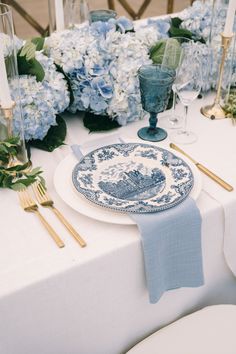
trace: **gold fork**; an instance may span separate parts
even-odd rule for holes
[[[36,214],[49,233],[50,235],[56,243],[59,248],[66,246],[54,230],[38,210],[38,206],[31,197],[29,193],[26,189],[25,189],[18,192],[20,203],[23,209],[28,212],[32,212]]]
[[[65,218],[61,213],[54,205],[54,203],[50,196],[43,185],[41,183],[37,182],[32,185],[32,186],[38,203],[44,207],[49,207],[55,214],[58,218],[71,234],[80,245],[81,247],[85,247],[86,243],[83,239],[72,226]]]

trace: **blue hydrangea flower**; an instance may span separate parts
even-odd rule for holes
[[[142,118],[144,114],[142,109],[137,71],[141,65],[151,63],[149,56],[149,50],[151,46],[155,44],[161,35],[158,31],[158,27],[148,26],[140,29],[135,32],[125,32],[133,29],[133,22],[122,17],[116,20],[112,19],[107,22],[96,22],[86,29],[77,27],[76,31],[66,31],[54,34],[47,40],[46,47],[47,54],[55,60],[57,64],[61,65],[70,78],[75,100],[69,109],[73,113],[79,110],[86,110],[91,111],[96,114],[108,114],[112,119],[116,119],[119,123],[123,125],[135,120]],[[165,31],[168,31],[169,25],[165,27]]]
[[[161,36],[161,38],[168,38],[169,36],[168,32],[170,29],[170,18],[165,18],[167,19],[158,19],[156,20],[152,19],[148,19],[148,23],[147,21],[148,26],[152,26],[156,27],[157,30]]]
[[[53,102],[52,103],[55,111],[57,115],[65,111],[69,105],[70,101],[69,93],[68,89],[68,85],[63,74],[57,71],[54,63],[52,58],[49,58],[40,52],[36,52],[36,59],[40,62],[43,67],[45,72],[45,76],[42,84],[45,88],[46,92],[50,91],[53,98]]]
[[[17,80],[12,80],[10,84],[11,94],[16,103],[16,106],[14,110],[14,115],[15,117],[14,122],[16,131],[20,131],[20,113],[22,109],[22,112],[24,133],[26,141],[33,139],[38,139],[42,140],[45,136],[52,125],[56,125],[56,113],[53,107],[53,96],[51,91],[45,90],[45,88],[41,82],[37,82],[34,76],[21,75],[19,79],[19,84]],[[20,101],[18,98],[20,93]]]
[[[109,21],[105,22],[100,21],[94,22],[91,25],[91,29],[90,27],[91,32],[94,36],[95,37],[106,37],[107,33],[111,31],[115,32],[116,30],[116,21],[113,19],[109,19]]]
[[[116,25],[121,32],[124,33],[128,31],[132,31],[134,29],[133,22],[125,17],[123,16],[124,17],[119,17],[117,21],[116,20]]]
[[[65,111],[69,104],[70,99],[69,98],[68,86],[63,74],[59,73],[56,69],[53,59],[46,56],[40,52],[36,52],[36,58],[41,64],[45,72],[45,76],[43,82],[37,82],[35,76],[20,75],[19,81],[13,79],[9,82],[10,86],[12,99],[16,102],[16,106],[14,110],[14,122],[16,131],[20,130],[21,106],[22,108],[22,112],[24,131],[26,140],[37,139],[43,140],[51,125],[56,125],[56,114],[58,114]],[[12,55],[13,47],[13,43],[16,51],[20,50],[23,45],[23,41],[14,36],[13,42],[10,37],[0,32],[0,40],[3,44],[4,56]]]
[[[198,0],[193,3],[193,5],[182,11],[179,16],[183,21],[181,25],[181,27],[186,29],[195,34],[196,38],[203,38],[207,40],[209,36],[211,27],[212,11],[212,4],[209,2],[203,2]]]
[[[152,63],[149,57],[149,50],[160,38],[168,38],[170,26],[170,17],[155,20],[150,19],[142,26],[136,24],[135,32],[130,32],[134,23],[123,17],[116,20],[112,19],[107,22],[96,22],[89,26],[77,27],[76,29],[55,33],[47,40],[46,47],[47,55],[60,65],[69,76],[75,99],[69,110],[72,112],[88,110],[96,114],[105,114],[116,120],[122,125],[142,118],[145,114],[142,108],[140,96],[139,81],[137,75],[138,69],[143,65]],[[201,1],[195,1],[192,6],[180,13],[183,27],[193,32],[196,38],[208,38],[211,21],[211,5],[207,2],[203,5]],[[197,55],[202,60],[203,76],[203,92],[215,85],[218,61],[211,48],[201,43],[196,43],[193,47],[193,55]],[[218,11],[216,16],[221,16]]]

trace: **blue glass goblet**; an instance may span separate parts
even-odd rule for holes
[[[113,10],[107,10],[99,9],[101,10],[96,10],[90,11],[90,23],[96,22],[99,21],[106,22],[110,19],[115,19],[117,17],[117,13]]]
[[[172,86],[175,79],[176,73],[174,69],[167,68],[160,65],[150,64],[152,65],[144,65],[139,69],[138,74],[140,84],[141,100],[142,106],[144,110],[150,113],[149,126],[142,128],[138,131],[138,135],[141,139],[149,141],[155,142],[163,140],[167,137],[167,133],[164,129],[157,127],[157,114],[164,111],[166,109],[170,95]]]

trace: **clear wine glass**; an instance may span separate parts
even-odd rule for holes
[[[188,109],[190,105],[198,96],[201,90],[202,84],[202,77],[201,62],[198,57],[194,56],[191,52],[191,48],[184,48],[182,58],[180,65],[178,69],[176,78],[175,82],[175,86],[176,92],[180,100],[184,107],[185,112],[184,119],[183,128],[175,133],[171,135],[171,140],[177,143],[182,144],[189,144],[194,142],[198,139],[195,133],[187,130]]]
[[[167,41],[163,57],[162,66],[171,68],[177,71],[180,65],[182,58],[182,52],[183,48],[190,47],[192,43],[192,40],[182,37],[177,37],[173,38],[169,38]],[[173,95],[173,101],[171,111],[169,115],[162,117],[162,124],[165,128],[170,129],[178,129],[182,127],[183,121],[183,117],[176,114],[176,103],[177,95],[176,88],[174,83],[172,87]]]
[[[138,135],[141,139],[155,142],[163,140],[168,136],[165,130],[157,127],[157,114],[165,110],[170,96],[172,86],[176,75],[175,70],[169,68],[165,68],[160,65],[151,64],[149,65],[145,65],[140,68],[138,74],[140,85],[140,89],[142,106],[144,110],[150,113],[149,126],[142,128],[138,131]]]
[[[64,0],[64,10],[65,24],[65,28],[69,28],[72,29],[77,26],[82,25],[87,25],[89,21],[89,5],[88,0]]]

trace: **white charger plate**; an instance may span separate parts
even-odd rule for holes
[[[62,160],[57,167],[54,174],[54,184],[56,191],[63,201],[69,206],[73,209],[81,214],[96,220],[108,223],[127,225],[133,225],[136,223],[125,213],[121,212],[117,212],[97,205],[91,202],[76,190],[72,182],[72,172],[75,166],[78,162],[75,156],[71,153]],[[192,171],[194,178],[194,185],[189,195],[196,201],[202,189],[202,179],[200,171],[197,168],[192,162],[182,155],[176,152],[175,150],[169,149],[172,152],[177,156],[181,157],[188,164]]]

